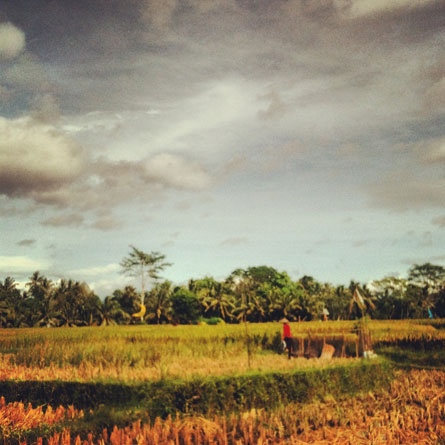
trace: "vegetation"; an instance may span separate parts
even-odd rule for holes
[[[379,359],[355,358],[359,320],[290,322],[294,337],[308,350],[325,342],[334,345],[349,358],[338,357],[328,360],[304,357],[288,360],[286,354],[279,354],[281,345],[281,325],[277,323],[251,323],[248,332],[251,349],[250,367],[245,346],[245,326],[240,324],[194,325],[144,325],[47,329],[43,328],[4,329],[0,331],[0,391],[9,406],[8,416],[0,412],[0,440],[6,444],[41,443],[129,443],[137,440],[141,443],[211,443],[222,438],[229,443],[300,443],[325,440],[330,443],[384,443],[384,437],[390,438],[390,444],[440,440],[443,423],[443,399],[439,384],[443,384],[443,354],[445,342],[444,320],[368,320],[368,324]],[[431,369],[430,374],[399,374],[398,381],[410,388],[401,396],[393,383],[391,391],[386,390],[394,374],[394,364]],[[71,406],[72,417],[60,415],[53,424],[44,419],[49,406]],[[403,436],[403,427],[408,427],[409,435]],[[16,427],[6,419],[16,419]],[[244,423],[235,419],[250,419]]]
[[[286,354],[282,354],[281,325],[277,323],[249,324],[250,364],[247,357],[244,326],[233,324],[183,326],[161,325],[95,327],[47,329],[43,328],[5,329],[0,331],[0,380],[56,380],[84,382],[131,382],[150,381],[171,378],[190,379],[201,376],[217,376],[238,375],[248,372],[265,372],[286,371],[302,367],[321,366],[316,354],[309,361],[304,357],[288,360]],[[445,350],[445,331],[414,320],[388,321],[370,320],[369,327],[375,350],[379,353],[388,352],[388,357],[394,356],[390,348],[395,348],[400,353],[407,353],[410,348],[425,352],[423,365],[440,366],[439,360],[433,355]],[[324,342],[334,345],[336,352],[331,364],[343,364],[356,357],[359,337],[355,321],[316,321],[303,323],[294,322],[290,324],[294,337],[303,341],[306,350],[314,348],[319,352]]]
[[[185,287],[161,280],[158,273],[169,265],[158,251],[147,254],[131,246],[132,251],[121,263],[123,272],[141,278],[141,293],[131,286],[118,289],[102,300],[85,284],[67,279],[54,282],[35,271],[22,291],[11,276],[0,282],[0,348],[0,407],[0,441],[6,444],[107,444],[142,443],[188,444],[377,443],[445,443],[445,418],[443,388],[445,381],[445,268],[431,264],[413,265],[406,278],[388,277],[365,285],[351,280],[348,286],[334,286],[305,275],[294,282],[287,273],[265,266],[237,269],[221,282],[211,277],[190,280]],[[281,326],[277,321],[284,317],[289,320],[299,357],[289,360],[282,350]],[[318,358],[325,343],[335,346],[334,357],[328,360]],[[379,354],[377,359],[358,358],[371,347]],[[152,280],[151,288],[146,290],[146,277]],[[321,321],[326,312],[331,320]],[[397,377],[389,388],[394,371]]]
[[[236,270],[223,281],[218,281],[211,277],[199,279],[190,279],[187,286],[174,286],[170,281],[160,281],[159,272],[169,265],[162,254],[155,252],[147,254],[133,247],[129,256],[122,261],[122,271],[141,277],[141,293],[131,286],[116,290],[102,301],[86,284],[64,279],[55,283],[37,272],[32,275],[23,291],[18,289],[18,283],[9,276],[0,282],[0,327],[81,326],[145,323],[161,324],[173,322],[196,323],[200,320],[217,318],[227,323],[276,321],[284,317],[290,320],[319,320],[327,310],[330,319],[357,319],[367,314],[378,319],[396,319],[445,318],[445,268],[428,263],[414,266],[409,270],[407,278],[388,277],[364,285],[353,281],[347,286],[322,283],[307,275],[294,282],[288,274],[267,266],[259,266]],[[147,308],[142,320],[134,320],[133,314],[140,313],[140,303]],[[154,281],[151,290],[145,290],[145,279],[146,275]]]
[[[20,443],[42,443],[44,439],[49,443],[64,445],[82,443],[79,433],[88,444],[126,444],[130,443],[153,444],[249,444],[305,444],[309,443],[352,444],[370,444],[443,443],[445,439],[445,396],[443,390],[445,382],[445,373],[437,371],[413,371],[406,373],[401,371],[388,389],[379,390],[351,397],[336,397],[325,395],[322,399],[304,404],[296,402],[272,410],[254,409],[235,414],[215,415],[209,418],[193,415],[175,419],[170,416],[163,420],[156,418],[153,422],[148,418],[136,420],[127,425],[105,426],[94,411],[84,418],[73,410],[69,423],[52,423],[52,428],[36,430],[40,435],[33,433],[34,424],[23,422],[15,427],[15,438],[20,433]],[[0,417],[1,438],[5,444],[14,443],[10,434],[10,418],[23,418],[24,407],[15,404],[9,408],[9,417]],[[36,419],[42,419],[41,409]],[[27,412],[33,412],[30,406]]]

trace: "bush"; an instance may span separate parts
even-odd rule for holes
[[[181,287],[176,289],[172,297],[172,310],[173,318],[177,320],[180,324],[196,324],[201,314],[201,308],[198,299],[194,293],[186,289]]]

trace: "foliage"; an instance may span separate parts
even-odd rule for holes
[[[277,321],[284,317],[290,320],[308,321],[321,319],[323,314],[327,312],[330,320],[360,319],[365,313],[379,319],[432,318],[445,317],[445,268],[428,263],[414,266],[409,270],[407,278],[388,277],[365,284],[352,281],[346,286],[319,282],[307,274],[295,282],[286,274],[266,265],[234,270],[226,279],[219,281],[210,276],[189,280],[187,287],[175,287],[170,281],[155,281],[153,286],[147,293],[144,282],[146,277],[157,280],[161,270],[171,264],[164,262],[164,256],[158,252],[145,253],[133,247],[133,251],[122,262],[123,271],[141,277],[142,293],[138,293],[133,286],[117,289],[102,302],[86,284],[67,279],[54,283],[36,271],[29,279],[25,291],[21,291],[12,277],[6,277],[4,281],[0,281],[0,327],[63,326],[79,326],[125,324],[136,323],[132,315],[139,311],[141,303],[148,308],[142,322],[156,324],[178,322],[187,324],[196,322],[199,315],[208,318],[218,317],[228,323]],[[179,313],[172,303],[176,299],[176,303],[192,307],[191,312]],[[185,289],[197,298],[173,296],[180,289]]]
[[[147,310],[147,319],[155,321],[158,324],[171,320],[172,304],[172,284],[169,280],[162,283],[157,283],[145,297],[145,303]]]
[[[172,311],[172,315],[174,319],[178,322],[182,324],[192,323],[193,324],[197,322],[201,314],[201,310],[198,298],[195,294],[187,289],[182,287],[179,287],[175,289],[171,298]]]
[[[155,280],[159,279],[159,272],[165,269],[165,267],[170,266],[172,263],[164,262],[165,256],[159,252],[155,251],[148,253],[142,251],[131,245],[131,250],[127,257],[124,258],[120,264],[123,273],[136,277],[141,278],[141,297],[140,301],[143,305],[145,294],[145,276],[148,275],[148,277]]]

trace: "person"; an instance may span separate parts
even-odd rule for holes
[[[325,307],[322,312],[322,320],[324,321],[328,321],[329,312]]]
[[[288,351],[288,359],[290,359],[293,354],[293,341],[291,331],[289,324],[289,321],[285,318],[279,321],[283,324],[283,341],[285,342],[287,351]]]

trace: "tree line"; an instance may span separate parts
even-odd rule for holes
[[[295,281],[285,272],[280,272],[270,266],[258,266],[235,270],[221,282],[211,277],[191,279],[183,286],[175,286],[171,281],[160,279],[159,272],[169,265],[157,251],[147,254],[133,247],[132,252],[121,264],[123,272],[142,278],[140,293],[133,285],[118,289],[102,300],[85,284],[65,278],[56,283],[47,278],[37,271],[33,273],[23,290],[19,290],[17,281],[7,276],[0,284],[0,327],[67,326],[86,326],[143,323],[196,323],[203,319],[210,323],[222,320],[228,323],[277,321],[284,317],[290,320],[308,320],[321,319],[325,313],[329,319],[353,319],[361,317],[364,307],[373,318],[382,319],[422,318],[429,317],[445,318],[445,267],[427,263],[410,267],[406,278],[388,277],[365,284],[352,281],[347,285],[333,285],[306,275]],[[146,310],[142,318],[132,316],[139,312],[142,304]],[[145,290],[147,276],[152,282],[151,289]],[[361,300],[358,305],[357,294]]]

